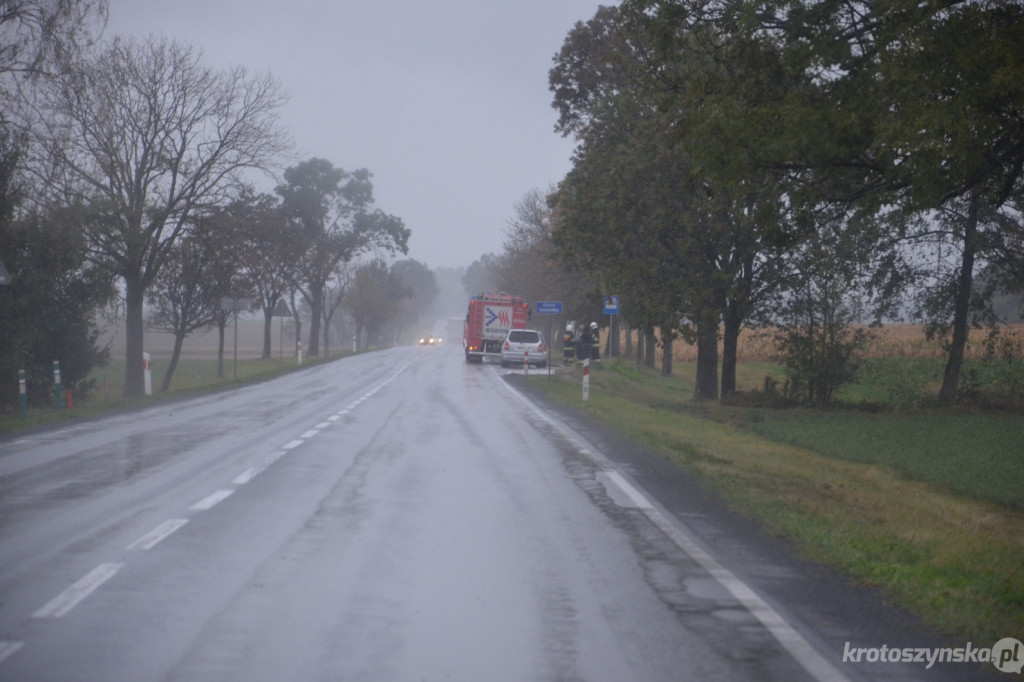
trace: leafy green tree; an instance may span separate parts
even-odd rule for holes
[[[776,176],[755,163],[755,133],[771,127],[749,115],[734,128],[727,121],[778,96],[778,63],[746,45],[727,43],[695,13],[696,3],[627,3],[622,9],[602,8],[588,24],[578,24],[565,43],[549,78],[560,114],[558,129],[581,140],[571,173],[560,187],[557,244],[580,254],[584,265],[599,270],[601,280],[629,296],[632,320],[645,327],[660,327],[665,347],[663,372],[671,371],[669,348],[681,324],[686,339],[698,345],[696,398],[718,398],[718,340],[724,319],[725,353],[722,366],[723,394],[735,390],[736,355],[740,330],[767,291],[778,284],[778,261],[783,248],[785,197]],[[665,9],[664,15],[649,10],[656,5]]]
[[[238,269],[231,289],[236,296],[251,295],[264,316],[262,354],[263,360],[272,356],[272,323],[277,306],[291,290],[299,274],[299,267],[303,254],[303,240],[296,225],[286,219],[280,198],[269,194],[256,194],[246,190],[234,201],[212,218],[220,224],[216,232],[218,243],[223,245],[223,259],[219,261],[228,269],[235,265]]]
[[[361,254],[374,250],[390,253],[407,253],[410,232],[398,217],[386,214],[374,207],[371,175],[365,168],[349,173],[322,159],[313,158],[285,170],[284,181],[276,190],[282,198],[285,215],[298,226],[304,249],[300,270],[295,283],[311,310],[309,355],[319,355],[320,326],[329,284],[338,274],[338,269]]]
[[[501,258],[498,254],[491,253],[483,255],[468,266],[462,278],[465,291],[469,296],[488,292],[495,293],[501,290],[501,283],[499,277],[499,273],[501,266]]]
[[[381,342],[380,333],[389,322],[394,319],[404,299],[413,295],[412,290],[403,285],[401,275],[381,260],[375,259],[357,270],[345,296],[346,306],[355,324],[357,344],[361,349]],[[365,345],[363,341],[365,332]]]
[[[0,328],[0,376],[6,377],[0,392],[0,403],[7,407],[17,404],[17,371],[26,370],[29,388],[29,399],[32,404],[53,404],[53,361],[60,361],[62,385],[83,398],[93,386],[86,380],[92,369],[106,365],[108,349],[99,347],[98,313],[114,294],[109,275],[86,262],[84,241],[75,221],[69,216],[52,214],[45,217],[32,215],[13,220],[0,220],[0,256],[12,278],[11,284],[0,288],[0,316],[4,321]]]
[[[396,330],[396,338],[401,339],[404,331],[411,327],[415,327],[425,321],[425,317],[429,315],[439,291],[437,280],[434,274],[424,263],[411,259],[396,262],[391,267],[391,271],[398,275],[402,285],[410,292],[410,296],[403,299],[393,320]]]
[[[829,406],[840,387],[856,380],[860,359],[872,334],[861,324],[865,313],[862,296],[869,287],[862,282],[863,276],[859,265],[865,259],[849,252],[863,247],[840,225],[823,228],[800,244],[787,258],[787,275],[791,281],[775,301],[775,342],[781,353],[788,380],[788,396],[821,408]]]
[[[23,147],[6,125],[0,124],[0,259],[11,276],[11,283],[0,287],[0,375],[0,409],[8,409],[17,404],[19,370],[26,370],[30,404],[52,403],[53,360],[61,361],[62,384],[82,396],[91,387],[86,378],[91,370],[106,363],[108,351],[98,347],[98,311],[113,297],[113,286],[104,273],[91,266],[85,258],[85,245],[74,215],[55,211],[45,215],[18,212],[25,195],[17,170]]]
[[[149,322],[151,328],[167,332],[174,336],[172,355],[159,390],[164,393],[169,389],[179,361],[184,341],[191,334],[208,328],[216,323],[222,297],[229,296],[230,281],[218,278],[218,254],[200,228],[191,231],[172,246],[164,266],[147,292],[147,298],[152,310]]]

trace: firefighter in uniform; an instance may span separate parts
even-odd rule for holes
[[[597,322],[592,322],[590,325],[591,339],[591,346],[590,353],[591,363],[598,362],[600,361],[600,334]]]
[[[574,342],[573,325],[571,321],[566,327],[562,337],[563,347],[563,358],[564,364],[568,366],[573,364],[575,352],[574,351]]]
[[[584,359],[589,357],[591,344],[590,331],[583,323],[579,323],[575,338],[576,350],[576,357],[577,365],[582,365]]]

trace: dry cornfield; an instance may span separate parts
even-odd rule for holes
[[[943,358],[945,354],[940,340],[927,341],[923,326],[894,324],[870,330],[874,338],[868,345],[867,356],[874,358]],[[772,337],[772,329],[744,329],[739,339],[738,361],[754,363],[777,361],[777,353]],[[1001,326],[999,337],[994,346],[995,357],[1010,357],[1024,359],[1024,324]],[[989,340],[989,331],[985,329],[971,330],[965,353],[966,358],[982,358],[991,356],[993,347]],[[687,363],[696,361],[696,347],[677,339],[673,349],[674,362]],[[656,363],[661,363],[661,351],[660,347],[656,351]],[[620,335],[621,348],[625,347],[624,333]],[[632,332],[634,349],[636,345],[636,332]],[[606,339],[606,331],[602,337],[602,347]],[[720,341],[719,356],[722,350]]]

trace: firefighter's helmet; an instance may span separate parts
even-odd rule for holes
[[[595,322],[591,322],[590,327],[592,330],[596,330],[598,329],[598,325],[595,320]]]

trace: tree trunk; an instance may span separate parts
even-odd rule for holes
[[[644,341],[645,345],[644,362],[644,366],[650,368],[654,368],[656,364],[656,342],[653,325],[647,325],[644,330]]]
[[[624,326],[625,330],[624,355],[624,359],[629,359],[633,357],[633,333],[631,327],[627,324]]]
[[[673,347],[675,334],[672,330],[672,324],[665,324],[662,328],[662,343],[663,351],[661,372],[663,376],[671,376],[673,369]],[[665,330],[669,330],[667,333]]]
[[[125,397],[144,394],[143,346],[144,342],[143,309],[144,289],[140,277],[125,277],[126,331],[126,362],[124,392]]]
[[[726,308],[723,327],[723,350],[721,376],[721,393],[723,398],[736,392],[736,378],[738,347],[738,339],[742,325],[742,320],[736,304],[728,304]]]
[[[297,356],[298,347],[301,342],[301,318],[299,308],[296,304],[295,296],[295,292],[292,292],[291,297],[291,307],[293,314],[293,318],[295,325],[295,353]]]
[[[953,329],[950,349],[939,395],[940,402],[947,404],[955,402],[964,353],[969,331],[969,317],[973,278],[973,268],[977,247],[978,203],[976,196],[971,196],[967,217],[964,226],[962,261],[955,295]]]
[[[263,346],[261,359],[268,359],[272,357],[272,328],[273,314],[276,308],[276,300],[273,305],[263,308],[264,317],[263,332]]]
[[[705,308],[698,317],[697,324],[697,356],[695,400],[718,400],[718,310]]]
[[[329,346],[330,324],[332,315],[326,314],[326,308],[324,312],[323,329],[323,345],[324,357],[330,357]]]
[[[219,312],[217,317],[218,333],[217,374],[218,378],[224,378],[224,357],[227,321],[227,316]]]
[[[185,333],[179,332],[175,334],[175,339],[172,354],[169,365],[162,380],[159,392],[164,393],[168,391],[174,373],[178,364],[185,337]]]
[[[312,290],[307,300],[310,304],[311,325],[310,330],[308,356],[314,357],[319,355],[319,342],[321,319],[323,303],[322,292],[316,290]]]

